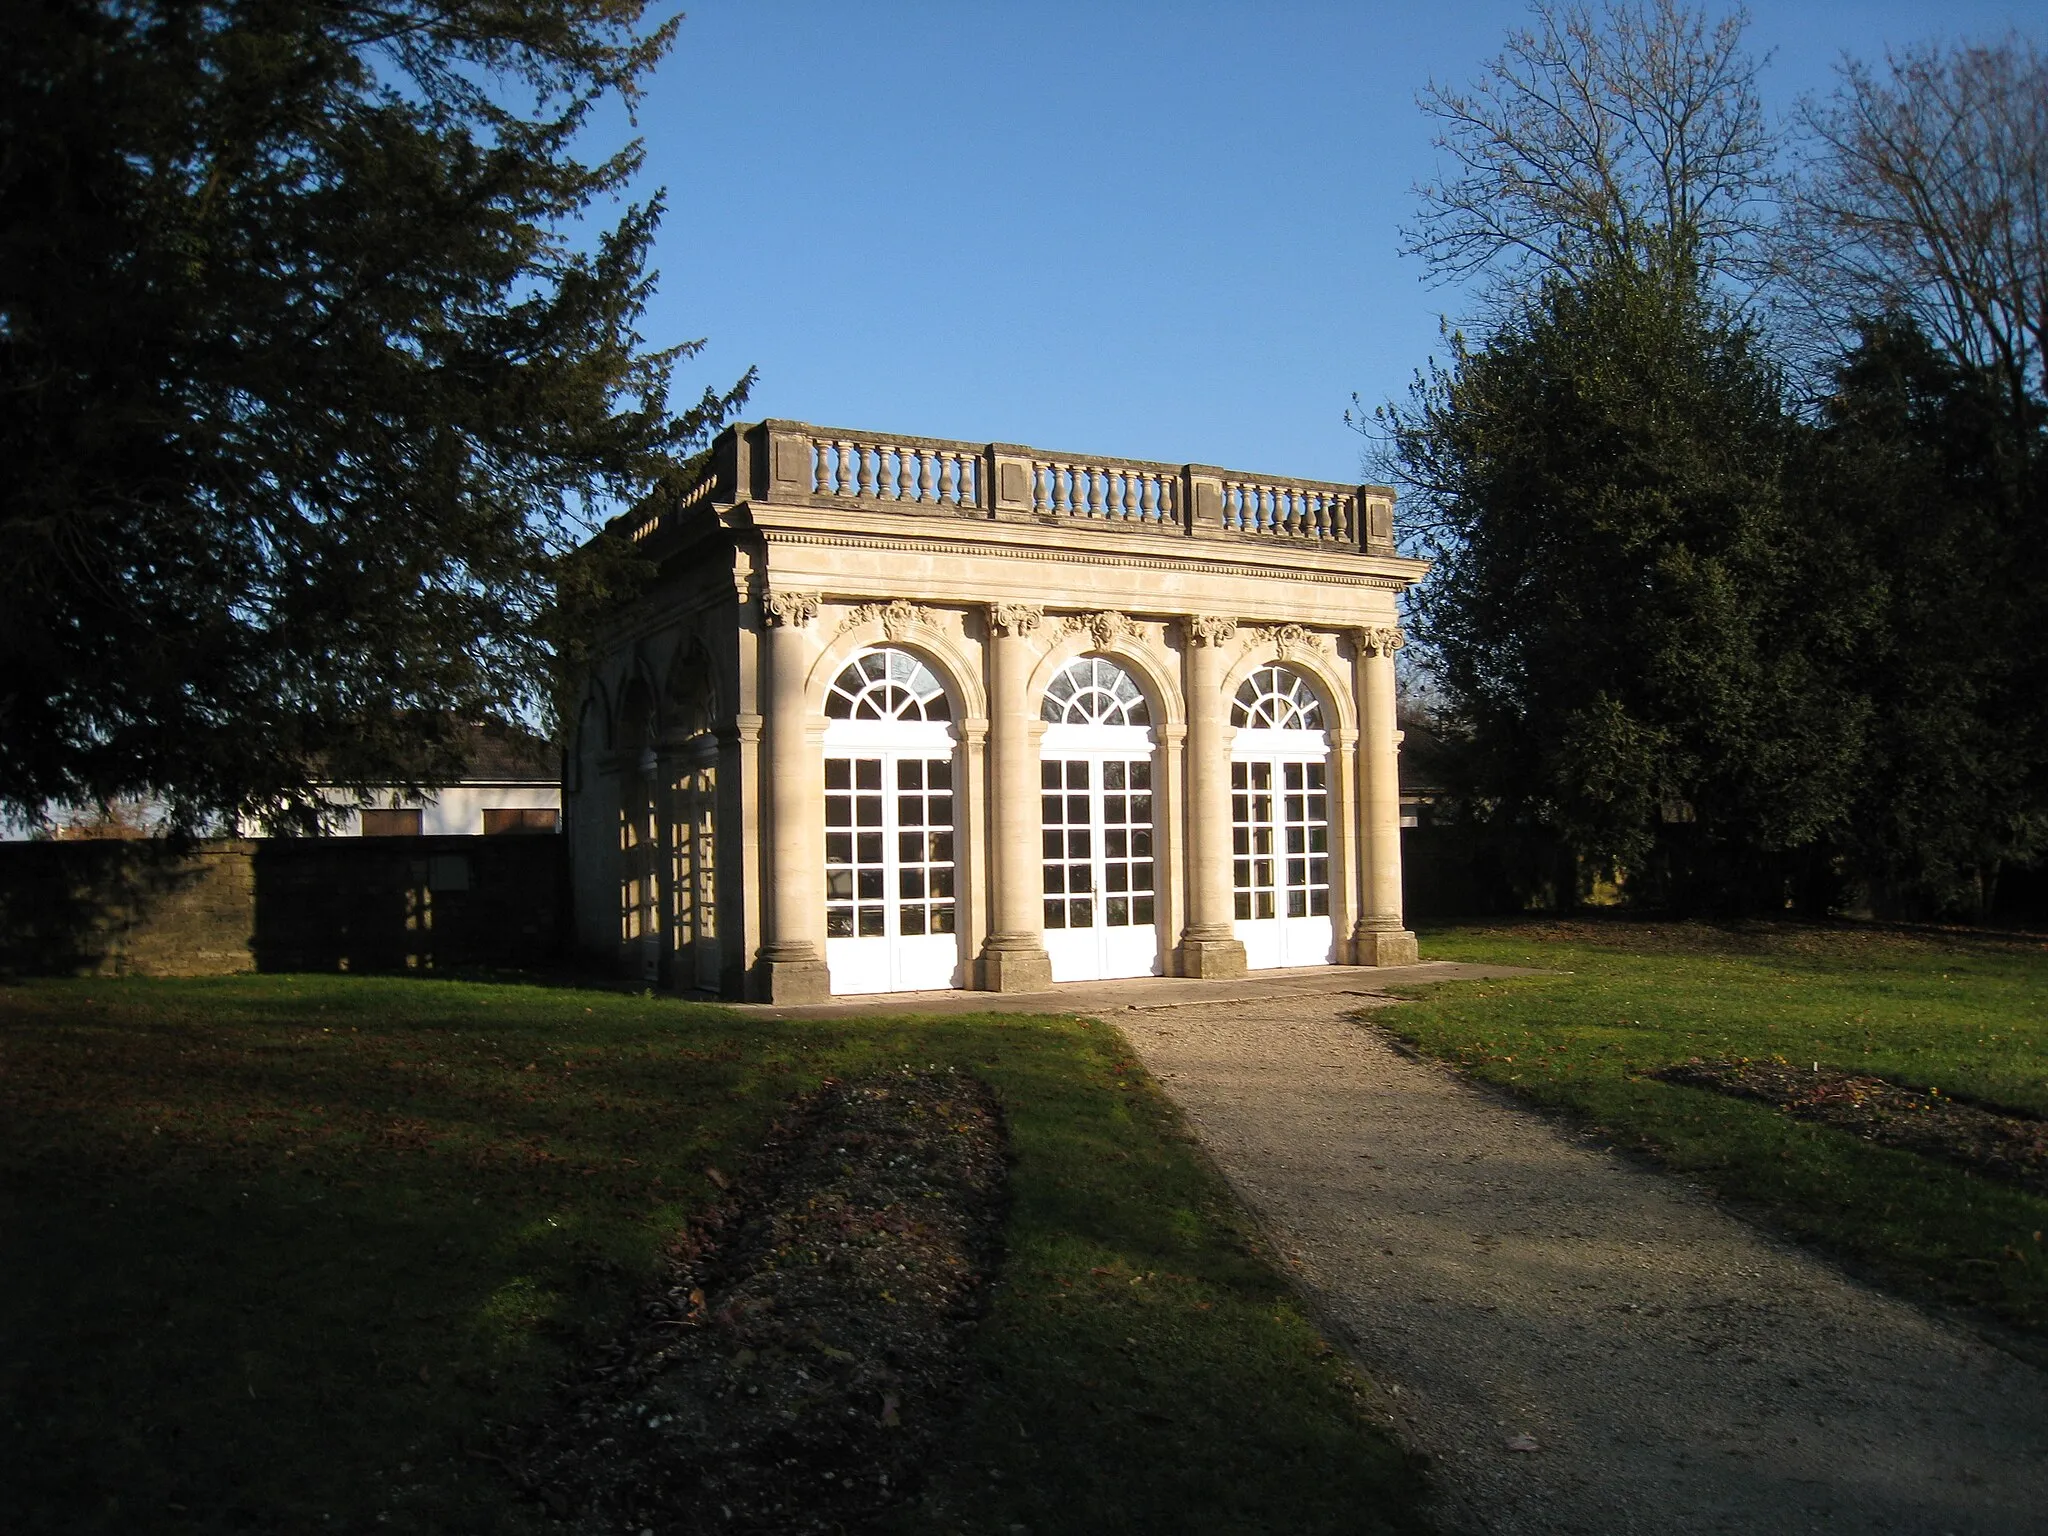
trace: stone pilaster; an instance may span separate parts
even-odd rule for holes
[[[763,1000],[777,1003],[811,1003],[829,998],[829,979],[819,940],[822,925],[817,919],[822,895],[822,837],[812,811],[822,798],[822,784],[806,739],[808,715],[803,683],[813,649],[807,631],[820,609],[817,594],[770,592],[761,598],[762,619],[767,627],[766,787],[769,816],[767,934],[757,958]]]
[[[1354,631],[1361,730],[1362,792],[1359,797],[1362,819],[1360,840],[1364,870],[1363,907],[1352,939],[1355,964],[1381,966],[1416,964],[1419,956],[1416,938],[1403,924],[1395,654],[1405,642],[1398,626],[1375,626]]]
[[[1234,617],[1194,616],[1183,620],[1187,677],[1188,882],[1189,916],[1178,949],[1178,973],[1192,977],[1231,977],[1245,974],[1247,957],[1233,926],[1229,741],[1222,687],[1227,669],[1223,647],[1237,632]]]
[[[991,825],[992,925],[981,952],[981,986],[991,992],[1040,991],[1052,985],[1051,969],[1043,938],[1039,765],[1029,680],[1035,653],[1030,639],[1043,621],[1043,608],[1034,604],[998,603],[988,609],[990,694],[989,747],[993,787]]]

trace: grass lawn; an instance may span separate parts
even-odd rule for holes
[[[893,1518],[892,1532],[1351,1532],[1421,1529],[1418,1473],[1371,1423],[1357,1382],[1317,1337],[1163,1099],[1108,1029],[1080,1020],[1013,1017],[766,1024],[702,1006],[564,989],[352,977],[264,977],[185,982],[65,981],[0,987],[0,1501],[8,1531],[546,1531],[551,1523],[513,1496],[489,1452],[492,1424],[533,1418],[570,1360],[614,1331],[657,1269],[661,1244],[712,1191],[708,1169],[738,1167],[788,1096],[825,1076],[913,1062],[972,1070],[992,1084],[1007,1113],[1015,1157],[1002,1282],[977,1340],[978,1380],[924,1501]]]
[[[1924,1299],[1981,1310],[2038,1339],[2048,1338],[2048,1201],[1944,1162],[1876,1145],[1848,1132],[1798,1121],[1767,1106],[1645,1078],[1644,1072],[1693,1057],[1770,1059],[1868,1073],[1986,1103],[2048,1116],[2048,944],[2036,939],[1867,928],[1535,920],[1424,933],[1427,958],[1552,967],[1570,975],[1435,987],[1413,1004],[1377,1015],[1377,1021],[1423,1050],[1532,1101],[1595,1123],[1615,1140],[1750,1208],[1771,1224]]]

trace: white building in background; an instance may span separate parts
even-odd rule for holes
[[[352,794],[330,831],[336,836],[458,836],[555,833],[561,829],[562,789],[559,751],[542,737],[493,726],[468,727],[462,776],[421,796],[394,790],[371,791],[372,805],[358,809]]]
[[[822,428],[774,420],[722,433],[699,479],[622,525],[659,566],[662,579],[616,628],[581,710],[569,756],[565,803],[581,944],[669,988],[775,1001],[948,987],[1017,992],[1064,980],[1149,975],[1224,976],[1267,966],[1411,963],[1417,949],[1402,920],[1395,704],[1396,596],[1427,568],[1395,554],[1387,489]]]

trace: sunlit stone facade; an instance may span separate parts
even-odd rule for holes
[[[1393,552],[1391,493],[1383,489],[770,422],[727,430],[695,483],[627,526],[662,576],[611,637],[575,724],[565,795],[581,942],[654,986],[768,1001],[953,987],[1020,992],[1060,981],[1139,975],[1226,976],[1265,966],[1408,963],[1416,948],[1402,920],[1395,706],[1396,596],[1426,568]]]

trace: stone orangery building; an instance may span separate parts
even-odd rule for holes
[[[580,940],[654,986],[775,1002],[913,989],[1034,990],[1056,981],[1147,975],[1218,977],[1266,966],[1411,963],[1416,943],[1402,922],[1395,708],[1396,595],[1426,570],[1393,550],[1391,493],[1384,489],[771,422],[727,429],[688,489],[622,524],[659,566],[660,580],[613,632],[578,720],[565,788]]]

